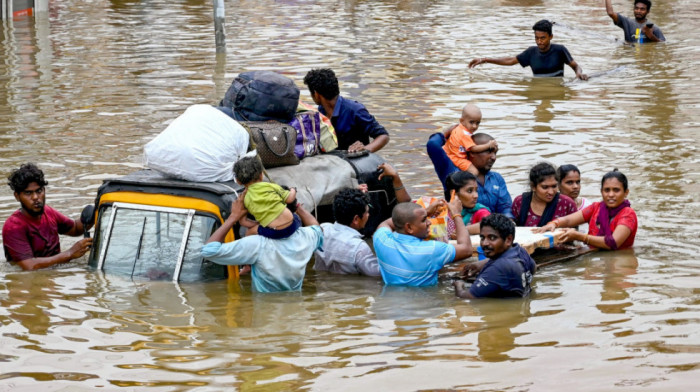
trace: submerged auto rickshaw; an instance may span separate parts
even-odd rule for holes
[[[203,258],[200,253],[202,246],[231,213],[231,205],[245,188],[233,181],[204,183],[171,179],[154,170],[141,170],[119,178],[105,180],[99,189],[95,202],[95,227],[94,242],[88,261],[90,267],[107,273],[148,280],[168,280],[184,282],[202,281],[238,277],[238,267],[219,265]],[[364,183],[368,185],[371,202],[370,217],[365,234],[370,236],[381,221],[389,217],[396,201],[390,178],[384,178],[379,182],[377,166],[385,160],[373,153],[353,158],[341,152],[304,158],[299,165],[268,169],[270,179],[282,185],[297,186],[297,199],[321,221],[332,221],[332,198],[340,188]],[[226,243],[241,238],[237,226],[225,238]]]

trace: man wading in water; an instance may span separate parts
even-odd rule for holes
[[[536,45],[530,47],[520,54],[514,57],[490,58],[479,58],[472,60],[469,64],[470,69],[484,63],[489,63],[507,66],[511,66],[519,63],[523,67],[530,66],[535,77],[564,77],[564,64],[568,65],[575,71],[577,79],[587,80],[588,76],[584,74],[580,66],[576,63],[567,49],[562,45],[554,44],[550,43],[553,37],[552,30],[553,24],[547,20],[540,20],[533,27]]]

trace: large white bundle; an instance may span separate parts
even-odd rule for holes
[[[147,144],[144,149],[145,166],[175,178],[190,181],[206,182],[229,181],[233,179],[233,164],[245,154],[248,148],[249,136],[246,130],[237,122],[219,110],[209,105],[192,105],[154,139]]]

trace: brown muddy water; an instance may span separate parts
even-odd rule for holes
[[[577,164],[583,173],[583,196],[597,198],[601,175],[616,166],[630,178],[630,199],[641,225],[633,251],[592,254],[538,271],[532,296],[520,301],[457,300],[448,281],[427,289],[386,288],[376,279],[308,273],[301,293],[251,294],[250,281],[189,284],[133,281],[86,270],[84,260],[59,269],[25,273],[4,264],[0,272],[0,390],[244,390],[338,390],[603,391],[626,390],[661,391],[694,389],[700,376],[699,190],[700,52],[697,42],[700,8],[696,0],[655,0],[650,16],[670,42],[633,47],[621,44],[622,31],[611,23],[600,0],[560,1],[515,0],[433,1],[226,1],[227,54],[215,56],[212,1],[51,1],[49,14],[3,22],[0,34],[0,158],[4,176],[24,161],[38,162],[49,178],[47,203],[74,217],[92,200],[102,180],[141,168],[143,146],[192,103],[218,103],[234,76],[245,70],[268,69],[285,73],[303,89],[302,78],[310,67],[332,66],[341,79],[341,94],[360,100],[391,131],[392,141],[382,154],[399,169],[413,196],[441,193],[423,144],[433,131],[456,120],[463,103],[476,102],[485,114],[480,130],[496,136],[501,149],[494,169],[504,175],[513,196],[525,190],[527,168],[539,160]],[[529,69],[484,65],[470,71],[466,65],[473,57],[514,55],[534,43],[531,27],[541,17],[556,21],[554,42],[566,45],[587,74],[602,74],[586,82],[575,81],[569,68],[563,80],[532,79]],[[8,187],[0,186],[0,223],[18,207]],[[614,0],[616,10],[631,15],[631,2]]]

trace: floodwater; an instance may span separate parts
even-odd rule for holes
[[[591,254],[538,272],[530,299],[509,301],[468,301],[456,299],[448,281],[427,289],[384,288],[376,279],[322,275],[309,270],[302,293],[251,294],[250,281],[189,284],[135,282],[86,270],[82,261],[61,269],[24,273],[4,265],[0,272],[0,390],[222,390],[494,390],[660,391],[693,389],[700,374],[699,194],[700,50],[696,39],[700,8],[695,0],[656,1],[650,15],[670,42],[632,47],[621,44],[622,31],[610,22],[600,0],[558,1],[519,0],[311,1],[226,1],[227,54],[215,56],[211,0],[52,1],[48,15],[5,21],[0,32],[0,158],[4,176],[24,161],[38,162],[49,178],[47,203],[74,217],[92,200],[102,180],[141,168],[143,146],[192,103],[218,103],[236,73],[265,68],[285,73],[303,89],[302,78],[311,67],[330,66],[339,74],[342,94],[362,101],[391,132],[391,144],[381,153],[399,169],[413,196],[441,193],[423,146],[431,132],[456,120],[462,104],[475,101],[485,114],[480,130],[496,136],[501,149],[494,169],[505,176],[512,195],[524,192],[528,168],[537,161],[577,164],[583,173],[583,196],[597,198],[601,175],[616,166],[630,178],[630,200],[641,222],[633,251]],[[570,68],[563,79],[532,79],[529,69],[485,65],[469,70],[467,64],[474,57],[515,55],[535,41],[530,26],[543,17],[556,21],[554,42],[566,45],[587,74],[601,74],[587,82],[574,81]],[[0,187],[0,222],[18,207],[7,186]],[[629,2],[613,1],[618,11],[631,15]]]

